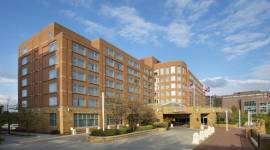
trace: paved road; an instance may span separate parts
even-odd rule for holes
[[[255,149],[249,140],[245,138],[245,136],[243,130],[241,129],[233,128],[235,129],[230,129],[226,133],[225,128],[216,128],[216,132],[212,136],[207,139],[201,144],[197,146],[194,150],[236,150],[255,150]]]
[[[174,129],[164,132],[160,133],[156,133],[152,135],[148,135],[132,138],[128,140],[123,140],[114,142],[104,143],[90,143],[86,141],[86,135],[66,136],[68,137],[55,138],[46,140],[29,142],[29,141],[22,143],[18,142],[6,145],[0,145],[0,149],[9,150],[48,150],[52,149],[63,150],[72,150],[76,149],[85,150],[127,150],[125,149],[134,150],[144,150],[148,149],[153,150],[162,150],[166,149],[171,150],[189,150],[194,148],[195,146],[191,144],[192,140],[192,134],[198,130],[192,129],[177,128],[179,129]]]

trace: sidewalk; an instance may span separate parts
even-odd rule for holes
[[[196,147],[195,148],[194,150],[236,150],[255,150],[255,147],[251,144],[249,140],[245,138],[244,131],[241,129],[230,129],[226,133],[225,128],[216,128],[216,132],[210,137],[202,143]]]

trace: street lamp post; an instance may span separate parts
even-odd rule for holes
[[[102,92],[102,130],[105,131],[105,121],[104,118],[105,120],[105,116],[104,109],[105,109],[104,106],[104,92]]]
[[[228,112],[227,108],[225,112],[226,114],[226,131],[228,131]]]

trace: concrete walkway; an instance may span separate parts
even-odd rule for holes
[[[194,150],[236,150],[255,150],[255,148],[248,139],[245,138],[244,130],[242,129],[229,129],[229,131],[225,131],[225,128],[216,128],[216,132],[210,137],[202,143],[196,147],[195,148]]]

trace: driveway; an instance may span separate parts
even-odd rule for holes
[[[195,146],[191,144],[192,140],[192,134],[197,131],[196,129],[177,128],[164,132],[148,135],[137,137],[131,138],[127,140],[122,140],[113,142],[103,143],[90,143],[86,141],[86,135],[65,136],[53,138],[50,138],[46,140],[35,141],[31,142],[28,141],[23,143],[15,143],[7,145],[0,145],[0,149],[11,150],[37,150],[35,149],[42,150],[54,149],[61,150],[72,150],[76,149],[85,150],[127,150],[125,149],[134,150],[142,150],[147,149],[158,150],[162,150],[166,149],[171,150],[186,150],[193,149]]]

